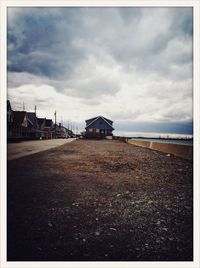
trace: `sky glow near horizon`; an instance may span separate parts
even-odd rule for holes
[[[85,126],[85,119],[101,115],[113,120],[115,130],[121,132],[149,132],[187,134],[192,134],[192,99],[193,93],[192,82],[192,53],[193,26],[192,8],[185,7],[153,8],[124,8],[105,8],[75,8],[71,7],[61,8],[32,8],[8,7],[8,97],[14,110],[22,110],[24,101],[26,111],[34,111],[35,104],[37,108],[37,116],[54,119],[54,111],[57,110],[57,119],[67,125],[70,121],[82,131]]]

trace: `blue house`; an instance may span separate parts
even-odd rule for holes
[[[97,116],[99,117],[96,117],[89,119],[85,121],[86,123],[86,128],[85,126],[86,131],[85,136],[87,138],[106,138],[106,136],[111,136],[113,135],[112,132],[114,129],[112,125],[113,125],[113,121],[102,116]]]

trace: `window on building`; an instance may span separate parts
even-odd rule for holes
[[[89,132],[93,132],[93,129],[91,128],[89,128]]]
[[[100,131],[100,129],[96,129],[96,133],[99,133]]]

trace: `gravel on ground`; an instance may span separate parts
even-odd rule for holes
[[[8,162],[7,193],[8,201],[7,206],[8,223],[7,227],[8,261],[193,261],[193,161],[186,160],[167,154],[139,147],[118,141],[104,140],[76,140],[76,141],[45,151]]]

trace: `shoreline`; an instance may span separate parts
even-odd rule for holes
[[[153,138],[137,137],[132,137],[134,138],[130,138],[130,140],[147,141],[158,142],[162,143],[177,144],[184,145],[193,146],[193,139],[189,138],[188,139],[178,138]]]

